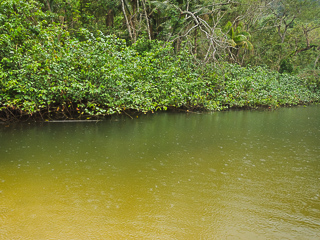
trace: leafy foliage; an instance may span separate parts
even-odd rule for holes
[[[197,64],[188,48],[182,45],[177,53],[170,42],[140,38],[132,45],[114,35],[108,35],[98,30],[90,31],[85,28],[79,28],[74,36],[62,25],[51,21],[51,14],[40,11],[40,6],[36,1],[2,0],[0,7],[0,85],[0,120],[10,120],[23,117],[37,116],[43,119],[58,118],[89,118],[133,111],[145,112],[171,109],[198,110],[219,110],[235,107],[255,108],[261,106],[276,108],[281,105],[290,105],[318,101],[320,94],[317,74],[313,74],[314,78],[299,77],[284,73],[273,72],[263,67],[242,67],[222,61],[219,63]],[[246,36],[245,31],[239,26],[230,35],[238,45],[242,47],[236,36]],[[249,36],[242,40],[248,41]]]
[[[286,59],[282,59],[280,62],[280,66],[279,73],[292,73],[293,71],[293,66],[291,62],[289,61],[291,60]]]
[[[232,26],[232,24],[229,20],[225,27],[226,31],[227,29],[227,34],[230,40],[231,46],[234,47],[241,47],[245,48],[249,50],[253,50],[253,46],[251,42],[249,40],[251,37],[249,33],[243,30],[243,23],[239,23],[238,27]]]

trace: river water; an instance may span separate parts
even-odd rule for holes
[[[99,122],[57,123],[39,123],[7,125],[0,125],[0,239],[135,239],[307,239],[320,239],[320,106],[281,108],[275,111],[237,111],[196,114],[159,113],[150,115],[115,118]]]

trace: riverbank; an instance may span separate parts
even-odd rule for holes
[[[261,107],[274,108],[281,106],[304,104],[320,101],[320,81],[314,66],[312,71],[304,71],[304,78],[284,73],[285,71],[299,73],[299,69],[293,69],[288,59],[278,68],[279,72],[269,70],[267,67],[231,64],[227,62],[240,62],[228,57],[232,50],[240,51],[240,46],[231,45],[222,49],[206,51],[211,57],[195,54],[194,49],[185,42],[180,42],[179,47],[173,41],[159,40],[148,40],[142,36],[131,42],[100,30],[80,27],[75,31],[52,22],[52,16],[42,11],[35,2],[13,1],[5,1],[0,8],[3,26],[0,31],[0,121],[19,121],[33,119],[44,121],[70,119],[97,119],[116,114],[134,115],[130,113],[141,113],[172,110],[197,111],[219,111],[232,108],[257,108]],[[280,61],[269,58],[277,65]]]
[[[60,112],[53,109],[48,111],[45,109],[40,112],[37,112],[33,114],[24,113],[20,111],[16,110],[11,110],[7,109],[1,112],[0,111],[0,116],[7,116],[0,118],[0,124],[12,122],[72,122],[95,122],[111,118],[115,116],[122,116],[134,119],[138,118],[142,115],[149,113],[155,113],[155,111],[146,112],[131,110],[124,110],[118,113],[110,114],[91,115],[89,114],[80,114],[76,111],[71,112],[67,109],[65,113],[63,109]],[[317,104],[320,102],[301,102],[297,104],[291,104],[272,106],[257,106],[253,107],[249,106],[244,106],[240,107],[236,106],[230,107],[226,106],[218,111],[241,110],[275,110],[282,107],[295,107],[303,105],[308,106],[313,104]],[[191,109],[183,108],[167,108],[166,112],[181,113],[194,113],[209,112],[205,109],[199,109],[195,108]],[[165,110],[158,110],[163,112]]]
[[[227,63],[197,64],[187,50],[182,51],[178,54],[174,54],[174,49],[169,45],[159,41],[155,41],[147,48],[140,42],[128,47],[124,41],[113,36],[105,36],[101,33],[97,38],[85,31],[86,41],[79,41],[75,39],[67,39],[59,49],[49,40],[45,43],[46,49],[42,44],[33,47],[32,50],[16,56],[17,62],[12,62],[0,66],[0,121],[17,121],[29,119],[45,120],[70,119],[96,119],[115,114],[126,114],[131,117],[130,112],[138,112],[142,113],[178,109],[193,111],[219,111],[232,108],[250,108],[265,107],[276,108],[280,106],[304,104],[320,101],[320,90],[317,84],[291,74],[281,74],[263,67],[242,67],[238,65]]]

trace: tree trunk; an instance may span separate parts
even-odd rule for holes
[[[46,3],[49,11],[52,12],[49,0],[46,0]]]
[[[151,33],[149,21],[146,9],[146,5],[145,0],[142,0],[144,11],[145,17],[146,19],[147,29],[149,40],[151,40]]]
[[[121,0],[122,9],[125,19],[128,32],[130,37],[133,42],[134,40],[131,30],[130,24],[126,13],[125,8],[124,0]]]
[[[132,30],[133,42],[136,42],[136,30],[137,16],[136,11],[137,13],[137,1],[135,0],[131,0],[132,12],[132,17],[130,19],[131,26]]]
[[[114,23],[114,14],[112,10],[110,10],[112,9],[108,10],[106,17],[106,27],[113,27]]]
[[[197,52],[197,33],[198,35],[197,27],[194,32],[195,36],[194,37],[194,52],[193,52],[196,58]]]

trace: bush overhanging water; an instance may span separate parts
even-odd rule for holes
[[[210,65],[200,68],[194,64],[187,51],[183,51],[177,55],[173,55],[171,47],[161,42],[153,41],[149,50],[144,52],[138,47],[140,42],[128,48],[124,41],[112,36],[103,36],[100,32],[96,38],[90,33],[84,30],[83,35],[87,40],[81,41],[75,39],[65,38],[64,44],[56,45],[53,40],[49,39],[42,43],[35,44],[30,50],[22,54],[17,53],[15,67],[5,69],[2,64],[1,73],[1,92],[0,96],[2,117],[9,112],[21,115],[42,114],[45,118],[58,117],[65,118],[87,116],[108,115],[122,112],[128,109],[144,112],[162,110],[169,108],[176,108],[210,110],[219,110],[232,107],[248,107],[253,108],[261,106],[276,107],[280,105],[293,105],[319,100],[319,91],[313,86],[302,79],[295,76],[270,71],[262,67],[245,68],[235,65],[225,63],[216,68]]]
[[[135,111],[144,112],[179,108],[189,110],[218,110],[235,107],[243,107],[254,108],[262,106],[275,108],[281,105],[291,105],[319,101],[320,92],[316,82],[309,82],[296,76],[274,72],[262,67],[249,67],[245,68],[224,62],[215,66],[210,64],[203,66],[198,66],[185,47],[177,55],[170,44],[156,40],[152,41],[141,39],[131,46],[127,46],[125,41],[114,36],[105,36],[99,31],[94,34],[85,29],[80,29],[76,37],[70,37],[68,32],[57,25],[47,23],[47,16],[40,11],[35,15],[34,9],[27,4],[19,3],[25,15],[25,20],[18,15],[0,14],[0,21],[3,26],[0,31],[0,119],[4,121],[20,118],[26,116],[39,116],[43,119],[58,118],[86,118],[109,115],[126,111]],[[11,1],[7,1],[2,4],[0,9],[3,13],[13,11],[13,6],[5,5]],[[32,11],[32,22],[29,15]]]

